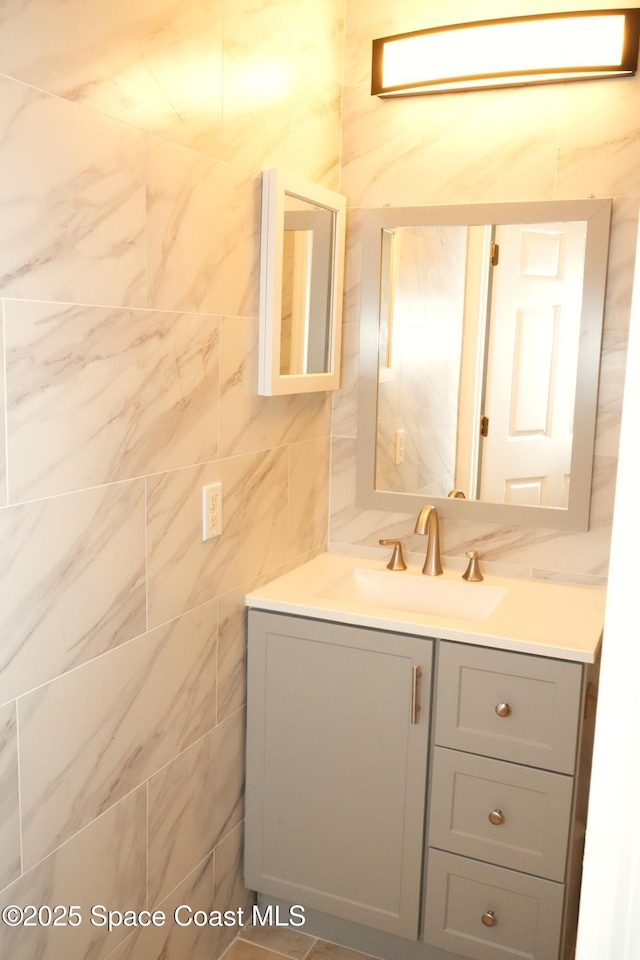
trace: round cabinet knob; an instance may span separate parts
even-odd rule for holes
[[[503,718],[508,717],[511,713],[511,706],[507,703],[500,703],[495,706],[495,711],[498,716]]]
[[[501,825],[504,821],[504,816],[501,810],[497,809],[489,814],[488,818],[490,822],[494,825]]]
[[[497,924],[497,920],[495,915],[493,911],[490,910],[483,914],[481,919],[483,924],[488,927],[492,927]]]

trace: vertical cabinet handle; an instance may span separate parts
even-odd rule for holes
[[[418,724],[418,714],[420,710],[420,687],[421,669],[419,665],[413,665],[412,672],[412,689],[411,712],[411,724]]]

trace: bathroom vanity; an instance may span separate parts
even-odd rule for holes
[[[593,720],[589,717],[604,613],[604,590],[488,576],[483,583],[465,583],[457,571],[446,570],[443,578],[422,577],[417,568],[391,573],[381,560],[325,554],[249,595],[248,716],[245,882],[265,903],[302,904],[306,912],[305,931],[390,960],[435,960],[521,958],[560,960],[570,956],[575,933]]]

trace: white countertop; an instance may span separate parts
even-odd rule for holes
[[[506,594],[494,611],[481,620],[465,619],[463,605],[456,616],[447,617],[380,606],[337,589],[336,597],[318,596],[330,585],[349,575],[356,568],[382,571],[390,578],[420,575],[420,567],[410,566],[407,572],[386,571],[385,558],[375,559],[326,553],[247,595],[247,607],[428,637],[438,638],[586,663],[594,663],[601,642],[606,592],[603,588],[560,584],[546,581],[502,577],[485,574],[483,584],[464,584],[471,591],[486,585],[506,588]],[[442,580],[461,581],[461,571],[445,569]],[[392,588],[396,580],[389,580]]]

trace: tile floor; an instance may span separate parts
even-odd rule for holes
[[[374,960],[367,955],[318,939],[295,930],[272,927],[248,927],[243,929],[224,954],[221,960],[288,960]]]

